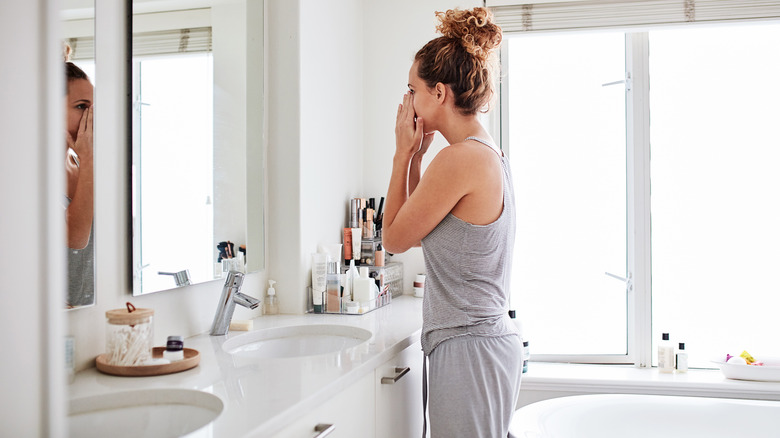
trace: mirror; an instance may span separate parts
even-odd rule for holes
[[[222,278],[225,268],[255,272],[264,266],[263,217],[263,0],[133,0],[132,37],[132,161],[133,295],[139,295]]]
[[[61,15],[65,85],[64,108],[66,134],[63,140],[66,183],[63,201],[64,217],[66,228],[67,280],[67,294],[64,301],[66,309],[74,309],[95,304],[94,271],[94,192],[93,163],[92,108],[95,80],[94,27],[94,0],[67,0],[62,3]]]

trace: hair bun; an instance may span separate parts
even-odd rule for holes
[[[501,28],[493,22],[493,16],[489,9],[482,7],[477,7],[469,10],[453,9],[443,12],[435,12],[440,22],[435,29],[445,37],[460,40],[465,49],[473,55],[481,59],[487,59],[492,51],[500,45],[502,38]]]

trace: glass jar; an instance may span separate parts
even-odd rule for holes
[[[138,309],[128,302],[126,309],[115,309],[106,311],[106,350],[105,357],[108,364],[116,366],[133,366],[142,365],[151,360],[153,343],[153,318],[154,310],[142,308]]]

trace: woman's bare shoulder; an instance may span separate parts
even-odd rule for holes
[[[476,166],[484,167],[487,163],[496,162],[497,154],[490,148],[483,145],[465,142],[454,143],[442,149],[432,161],[432,165],[438,161],[441,164],[450,166],[463,167],[467,169]]]

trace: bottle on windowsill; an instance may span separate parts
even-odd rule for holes
[[[662,340],[658,346],[658,368],[660,373],[672,373],[674,370],[674,348],[672,344],[668,333],[662,333]]]
[[[675,368],[678,373],[686,373],[688,370],[688,355],[685,349],[685,343],[679,343],[678,347],[678,351],[676,355]]]

